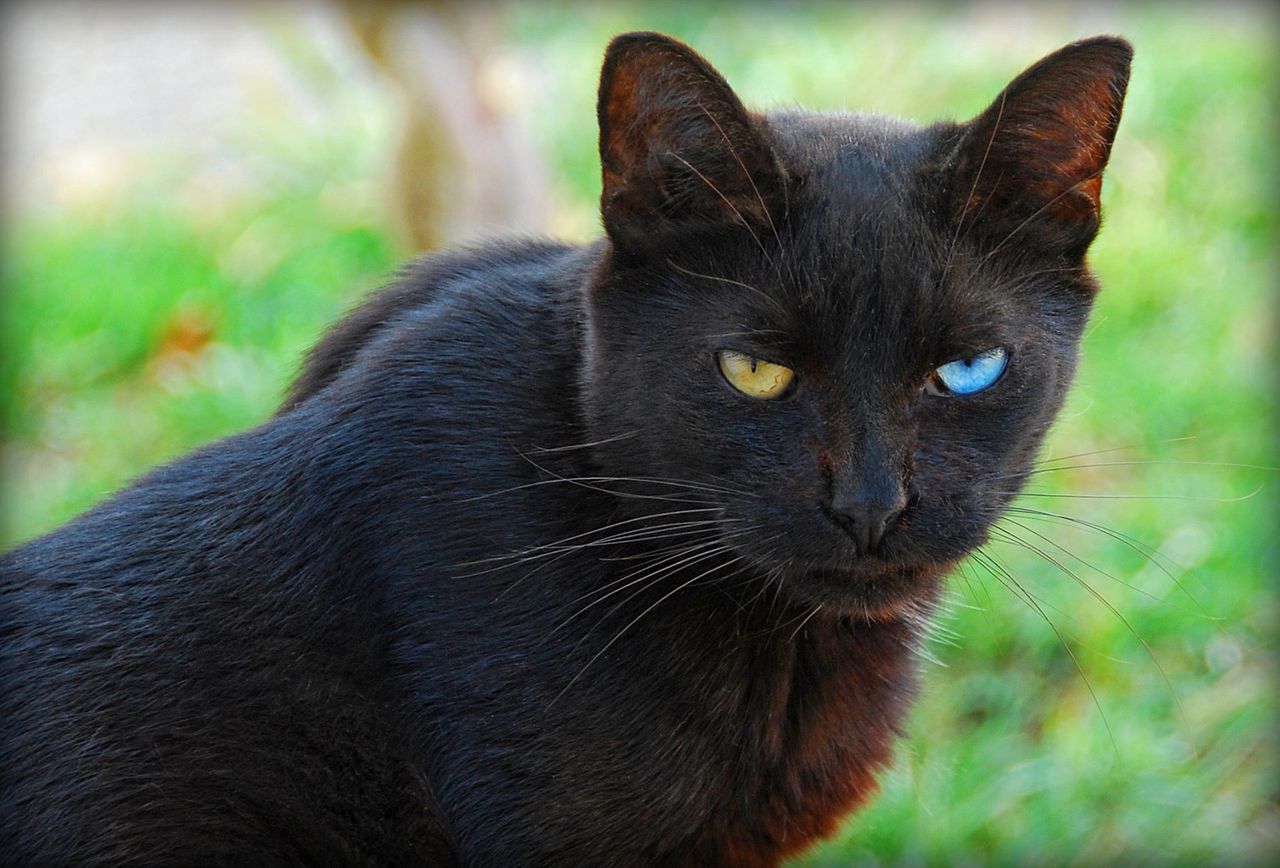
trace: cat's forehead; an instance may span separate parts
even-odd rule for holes
[[[943,361],[942,355],[999,344],[1010,311],[995,282],[952,263],[957,233],[939,217],[936,159],[942,144],[939,130],[891,118],[861,115],[792,112],[768,116],[770,145],[788,175],[785,220],[778,220],[778,238],[736,237],[737,248],[717,313],[741,318],[766,337],[780,341],[779,355],[790,360],[800,355],[819,359],[825,372],[856,371],[865,390],[865,372],[869,368],[913,376],[921,363]],[[692,270],[710,274],[725,265],[701,258]],[[773,345],[763,338],[758,349],[767,354]],[[729,291],[745,285],[759,291],[744,293]],[[762,245],[760,240],[775,240],[780,249]]]
[[[937,195],[928,180],[937,161],[938,132],[895,118],[866,115],[795,112],[769,116],[770,142],[788,178],[788,221],[796,254],[826,263],[825,271],[851,269],[864,273],[868,266],[891,269],[907,256],[915,268],[925,267],[942,234],[931,216],[938,213]]]
[[[913,316],[921,304],[931,308],[943,301],[935,296],[950,237],[929,215],[937,213],[935,193],[926,180],[938,142],[936,131],[894,118],[836,113],[819,114],[795,112],[769,116],[772,146],[789,175],[787,256],[804,267],[793,270],[805,306],[818,316],[858,316],[875,307],[878,319],[897,311]]]
[[[937,137],[934,130],[900,119],[886,116],[837,112],[820,113],[789,111],[768,114],[769,135],[774,151],[791,176],[800,180],[802,189],[821,190],[826,195],[843,199],[840,203],[847,206],[856,203],[858,197],[879,197],[893,194],[912,182],[933,151]]]

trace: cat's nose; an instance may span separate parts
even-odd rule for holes
[[[895,493],[884,492],[890,496],[838,495],[833,498],[827,510],[829,516],[854,542],[860,555],[877,552],[884,536],[904,511],[907,502],[905,493],[899,488]]]

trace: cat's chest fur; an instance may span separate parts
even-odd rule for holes
[[[887,762],[915,682],[914,646],[920,639],[926,603],[918,616],[862,625],[762,599],[745,609],[713,587],[690,588],[671,596],[671,588],[696,576],[696,569],[676,572],[656,586],[630,595],[629,604],[611,613],[616,596],[583,613],[581,603],[522,613],[496,605],[510,616],[471,633],[456,619],[433,638],[420,631],[426,619],[415,617],[419,636],[392,653],[407,662],[404,684],[419,691],[410,701],[426,755],[432,757],[438,796],[444,803],[480,806],[495,797],[522,822],[484,832],[461,849],[483,863],[514,852],[557,863],[769,865],[833,830],[838,819],[874,792],[874,773]],[[570,560],[535,580],[581,587],[614,587],[619,576]],[[484,660],[483,666],[425,668],[427,660]],[[558,599],[578,600],[583,595],[560,593]]]

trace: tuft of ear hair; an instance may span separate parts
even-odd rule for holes
[[[952,158],[951,217],[960,230],[983,236],[998,250],[1017,235],[1034,233],[1038,241],[1073,257],[1082,257],[1100,225],[1101,180],[1120,120],[1133,52],[1130,43],[1118,37],[1101,36],[1075,42],[1045,57],[1014,79],[987,110],[966,125]]]
[[[736,225],[767,226],[781,189],[782,177],[776,158],[760,134],[765,119],[750,114],[718,72],[687,45],[659,33],[635,32],[615,37],[606,49],[599,90],[598,113],[603,184],[601,207],[605,229],[616,246],[637,251],[677,233],[686,238],[688,233]]]

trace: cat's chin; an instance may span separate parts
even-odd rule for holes
[[[782,593],[802,607],[821,607],[827,612],[870,621],[886,621],[931,608],[936,599],[949,564],[908,565],[891,563],[875,558],[863,558],[851,564],[837,567],[816,567],[785,572],[781,577]]]

